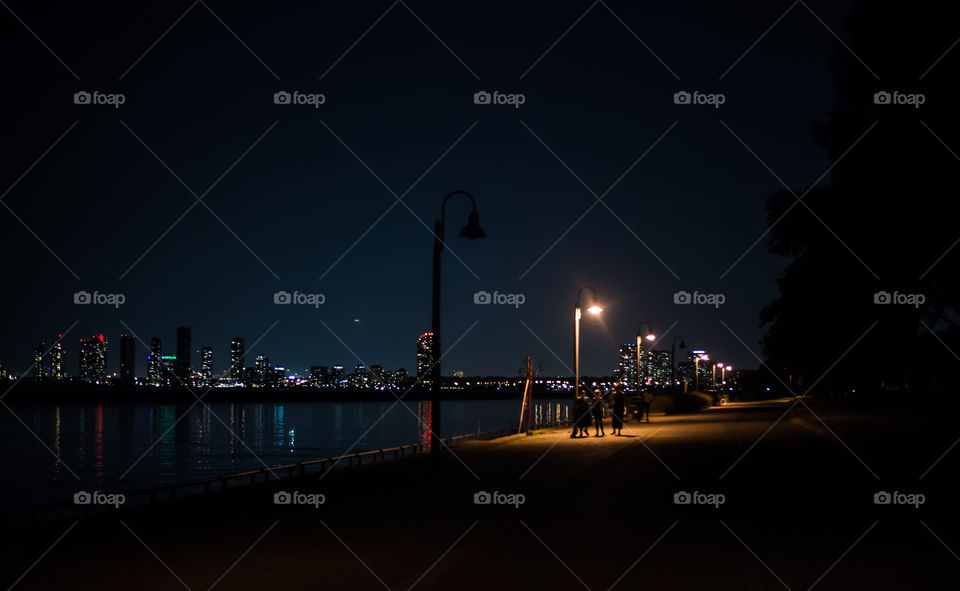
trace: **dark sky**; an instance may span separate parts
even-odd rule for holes
[[[512,374],[526,355],[542,361],[546,374],[566,373],[572,362],[572,303],[580,285],[593,286],[606,309],[601,320],[587,318],[582,326],[583,374],[612,372],[618,343],[632,341],[641,320],[679,336],[738,367],[757,367],[756,360],[730,331],[759,353],[759,309],[776,296],[775,278],[787,262],[768,253],[763,239],[721,280],[721,276],[765,232],[764,200],[780,183],[723,125],[729,126],[784,182],[800,188],[816,180],[828,166],[825,154],[812,145],[810,127],[830,109],[834,97],[829,62],[835,38],[806,8],[798,4],[761,39],[792,3],[624,2],[597,4],[571,29],[592,3],[424,2],[392,3],[303,3],[223,2],[191,3],[40,3],[12,0],[0,11],[3,113],[0,236],[4,280],[0,352],[5,368],[26,370],[33,346],[78,322],[67,338],[69,372],[76,373],[77,338],[103,332],[111,341],[110,369],[117,368],[123,322],[145,341],[158,335],[172,353],[176,326],[192,326],[194,348],[211,344],[223,371],[230,338],[241,335],[251,344],[279,321],[250,352],[302,372],[311,364],[374,364],[415,369],[415,337],[430,327],[431,229],[444,194],[458,188],[474,193],[488,240],[470,241],[456,237],[469,211],[466,199],[450,201],[444,263],[444,338],[449,350],[444,373]],[[850,2],[810,1],[809,7],[840,35]],[[322,307],[273,305],[277,290],[326,294]],[[273,94],[280,90],[325,94],[324,106],[274,105]],[[72,303],[76,290],[126,295],[120,309]],[[677,290],[725,294],[721,308],[672,303]],[[473,304],[477,290],[525,294],[523,307]],[[122,107],[72,104],[78,90],[124,94]],[[478,90],[525,94],[522,107],[473,104]],[[722,107],[673,104],[678,90],[725,94]],[[597,204],[589,189],[600,196],[675,123],[671,131]],[[37,160],[76,121],[76,126],[37,164]]]

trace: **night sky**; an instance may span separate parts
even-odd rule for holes
[[[526,355],[542,361],[545,374],[569,374],[572,363],[572,304],[579,286],[593,286],[605,308],[602,319],[585,318],[582,328],[582,374],[611,374],[619,343],[633,341],[640,321],[650,321],[658,334],[675,325],[661,347],[677,335],[736,367],[755,368],[758,362],[738,338],[759,354],[759,310],[777,295],[775,279],[788,261],[767,253],[765,238],[720,278],[766,231],[764,201],[781,183],[735,138],[731,130],[788,185],[805,188],[827,169],[827,155],[811,143],[811,124],[824,118],[834,99],[829,58],[851,3],[811,1],[808,8],[785,1],[732,5],[711,2],[603,3],[430,2],[296,3],[255,2],[75,3],[53,4],[6,0],[0,11],[3,115],[0,232],[4,289],[0,290],[0,357],[8,370],[26,371],[34,347],[78,322],[66,338],[68,371],[76,375],[78,338],[103,332],[111,342],[109,369],[116,372],[124,323],[144,342],[157,335],[172,354],[177,326],[193,327],[193,347],[214,346],[217,372],[226,369],[230,338],[245,336],[249,352],[303,373],[311,364],[376,364],[415,371],[415,338],[430,327],[431,231],[445,193],[462,188],[475,195],[487,240],[471,241],[457,237],[470,209],[461,197],[448,204],[443,290],[445,373],[513,375]],[[277,290],[326,294],[322,307],[274,305]],[[72,303],[77,290],[125,294],[121,308]],[[677,290],[725,294],[721,308],[672,303]],[[124,94],[123,106],[75,105],[72,96],[82,90]],[[275,105],[272,95],[280,90],[325,94],[324,105]],[[525,294],[522,307],[473,304],[476,291]],[[679,90],[725,94],[723,106],[673,104]],[[475,105],[474,92],[523,93],[524,105]],[[145,372],[145,347],[139,344],[137,374]]]

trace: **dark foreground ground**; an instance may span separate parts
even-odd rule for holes
[[[948,452],[960,434],[953,417],[898,419],[888,414],[868,413],[784,401],[730,405],[691,415],[655,418],[650,424],[628,423],[623,437],[571,439],[561,431],[464,444],[445,454],[441,474],[431,473],[427,457],[411,458],[245,489],[26,531],[4,532],[0,585],[26,589],[484,589],[898,589],[956,588],[960,579],[960,527],[956,507],[960,446]],[[278,490],[325,494],[322,507],[274,505],[273,496]],[[874,504],[877,491],[925,494],[922,507]],[[525,495],[522,507],[473,503],[478,491]],[[725,495],[720,507],[674,503],[679,491]]]

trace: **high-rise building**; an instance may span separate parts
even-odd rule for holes
[[[41,342],[34,351],[33,377],[38,380],[57,381],[65,379],[65,373],[63,363],[62,333],[57,338],[52,345],[47,346],[45,342]]]
[[[417,379],[422,384],[431,384],[430,376],[434,364],[433,341],[433,332],[427,332],[422,334],[418,337],[417,348]]]
[[[121,383],[128,385],[132,385],[135,380],[135,359],[136,343],[134,335],[125,334],[121,334],[120,341],[120,375]]]
[[[637,386],[637,347],[636,343],[627,343],[620,346],[619,351],[619,364],[616,376],[617,380],[624,384],[625,389],[629,391],[635,391]]]
[[[204,386],[209,387],[213,386],[213,349],[209,346],[205,346],[201,348],[201,362],[200,379]]]
[[[252,385],[256,387],[264,387],[270,385],[271,379],[272,369],[270,365],[269,358],[263,355],[258,355],[255,360],[254,371],[254,382]]]
[[[151,340],[150,350],[147,356],[147,384],[154,386],[160,386],[165,382],[165,378],[161,359],[162,355],[162,343],[161,339],[154,336]]]
[[[80,339],[79,361],[80,379],[86,382],[96,384],[106,384],[107,349],[107,341],[103,335],[99,334],[86,339]]]
[[[191,329],[188,327],[178,327],[176,341],[176,362],[174,365],[174,373],[183,383],[187,383],[190,377],[191,357]]]
[[[317,388],[322,388],[328,386],[329,374],[329,368],[326,366],[317,366],[315,365],[310,367],[310,386]]]
[[[387,387],[386,377],[386,373],[382,365],[370,365],[370,386],[377,389],[383,389]]]
[[[236,337],[231,341],[230,348],[230,378],[235,383],[242,383],[244,370],[245,356],[245,346],[244,339],[240,337]]]
[[[672,375],[672,363],[671,352],[667,350],[654,350],[649,352],[645,355],[646,383],[648,387],[655,388],[666,388],[671,385]]]
[[[45,356],[46,346],[42,341],[34,350],[33,375],[34,379],[41,380],[48,378],[48,369],[45,362],[46,362]]]
[[[49,354],[50,360],[50,376],[53,381],[61,381],[66,378],[66,374],[64,362],[64,351],[62,345],[62,334],[58,334],[58,336],[50,350]]]
[[[705,350],[691,350],[689,354],[687,365],[687,374],[688,388],[693,389],[699,387],[700,391],[710,387],[712,375],[712,367],[709,356]]]
[[[337,388],[341,388],[345,387],[344,370],[344,366],[340,364],[337,364],[332,367],[330,375],[330,380],[333,387]]]

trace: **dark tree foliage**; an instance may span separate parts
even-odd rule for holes
[[[960,351],[956,313],[960,299],[960,222],[960,77],[960,44],[948,51],[960,36],[960,3],[950,1],[901,3],[865,1],[856,4],[842,39],[849,49],[838,43],[832,61],[836,92],[835,108],[813,129],[814,143],[827,151],[833,170],[799,202],[785,189],[770,196],[766,204],[768,221],[772,226],[769,250],[792,260],[778,280],[780,297],[761,310],[761,323],[769,326],[764,346],[769,366],[801,394],[816,383],[815,392],[909,387],[945,392],[957,384],[960,362],[951,351]],[[874,293],[924,294],[925,302],[921,307],[874,304]],[[878,91],[924,94],[925,102],[919,106],[873,103]],[[797,188],[797,196],[809,188]]]

